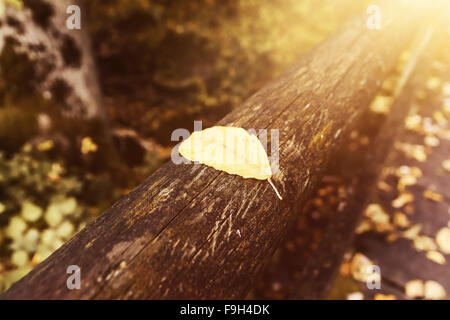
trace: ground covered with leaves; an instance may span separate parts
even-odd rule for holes
[[[335,285],[331,293],[331,298],[391,300],[398,299],[448,299],[450,294],[449,270],[448,265],[450,257],[450,196],[449,192],[450,158],[450,52],[449,44],[445,42],[429,54],[427,72],[423,73],[414,91],[409,93],[412,97],[410,112],[404,123],[403,131],[397,138],[390,152],[375,191],[364,213],[364,218],[356,231],[357,235],[353,247],[345,257]],[[367,268],[373,265],[379,266],[381,277],[367,272]],[[380,287],[369,289],[367,283],[380,282]]]

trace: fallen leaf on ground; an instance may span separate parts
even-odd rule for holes
[[[442,166],[447,172],[450,172],[450,159],[443,161]]]
[[[436,300],[441,300],[445,298],[446,296],[446,291],[444,287],[439,283],[435,281],[430,280],[425,283],[424,290],[425,299]]]
[[[378,293],[376,295],[375,293],[374,300],[396,300],[396,297],[394,295],[390,294],[387,295]]]
[[[439,139],[434,136],[430,135],[429,135],[425,137],[424,141],[425,145],[429,146],[430,147],[435,147],[439,146],[440,143]]]
[[[393,227],[390,223],[390,218],[389,214],[387,214],[381,206],[381,205],[373,203],[368,205],[365,211],[365,216],[370,219],[370,221],[375,227],[375,229],[379,232],[383,232],[390,231],[394,228]]]
[[[435,250],[434,250],[427,252],[426,257],[430,260],[438,264],[443,265],[446,263],[446,260],[443,254]]]
[[[406,154],[405,155],[418,161],[424,163],[427,159],[427,155],[425,151],[425,147],[422,145],[416,145],[405,143],[396,143],[395,145],[397,149],[402,151]]]
[[[437,234],[436,237],[436,242],[442,252],[446,254],[450,254],[450,229],[449,227],[445,227],[441,229],[440,229]]]
[[[427,82],[427,88],[431,90],[436,90],[440,88],[442,84],[440,78],[436,77],[430,77]]]
[[[408,282],[407,282],[405,286],[405,292],[406,296],[412,299],[421,298],[423,297],[425,292],[424,285],[422,280],[412,280]]]
[[[417,224],[404,231],[402,235],[403,237],[404,238],[412,240],[416,237],[417,237],[420,232],[422,227],[421,226],[420,224]]]
[[[417,249],[419,251],[426,251],[435,250],[438,248],[437,247],[433,239],[427,236],[418,236],[413,239],[413,244],[416,250]]]
[[[362,300],[364,299],[364,295],[360,292],[354,292],[347,295],[347,300]]]
[[[423,196],[427,199],[437,202],[442,202],[443,200],[443,195],[440,194],[430,190],[425,190],[423,194]]]
[[[407,228],[410,224],[409,220],[406,215],[400,212],[396,212],[394,215],[394,224],[399,227],[402,228]]]
[[[361,253],[356,253],[353,258],[351,262],[351,273],[354,279],[362,282],[366,282],[369,278],[369,277],[373,277],[374,273],[372,273],[368,272],[368,268],[374,264],[370,259]]]
[[[96,152],[98,149],[98,145],[93,141],[91,137],[84,137],[81,142],[81,153],[83,154],[87,154],[92,152]]]
[[[396,199],[391,202],[393,203],[391,203],[394,208],[399,209],[406,205],[414,200],[414,196],[411,193],[405,192],[401,194],[396,198]]]
[[[391,108],[391,106],[393,102],[393,98],[388,96],[384,96],[378,95],[373,101],[369,109],[373,112],[381,114],[388,114]]]

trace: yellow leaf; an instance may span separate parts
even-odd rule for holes
[[[437,202],[442,202],[443,200],[443,195],[440,194],[432,191],[430,190],[425,190],[423,194],[424,197],[430,200]]]
[[[404,231],[402,235],[402,236],[407,239],[413,240],[414,239],[418,236],[420,232],[422,227],[418,224],[417,224]]]
[[[369,280],[372,277],[376,275],[377,279],[375,280],[381,280],[379,279],[379,275],[378,273],[374,274],[368,272],[368,268],[374,264],[369,258],[361,253],[356,253],[352,259],[351,264],[351,273],[354,279],[358,281],[365,282]]]
[[[405,292],[406,296],[413,299],[418,298],[420,298],[424,296],[425,292],[424,284],[422,280],[411,280],[406,283],[405,288]]]
[[[21,214],[24,220],[31,222],[34,222],[38,220],[42,215],[43,210],[40,207],[29,201],[24,201],[22,204],[22,209]]]
[[[388,114],[391,108],[392,102],[393,104],[393,99],[392,97],[384,96],[377,96],[372,103],[370,107],[371,111],[381,114]]]
[[[432,250],[427,252],[426,257],[430,260],[438,264],[444,265],[446,262],[446,260],[443,254],[435,250]]]
[[[445,227],[441,229],[440,229],[437,234],[436,237],[436,242],[438,245],[441,251],[446,254],[450,254],[450,228],[446,227]]]
[[[377,293],[376,295],[375,293],[374,300],[396,300],[396,297],[395,296],[391,294],[385,295],[386,294]]]
[[[27,224],[21,217],[15,216],[10,219],[9,224],[6,230],[6,236],[12,239],[17,239],[21,238],[23,234],[27,227]]]
[[[431,280],[430,280],[426,282],[424,287],[425,299],[434,300],[441,300],[446,298],[446,291],[444,287],[439,283],[435,281]]]
[[[242,128],[232,127],[217,126],[200,131],[195,131],[189,138],[182,142],[179,148],[180,154],[187,159],[192,161],[196,161],[222,171],[232,174],[238,175],[246,179],[251,178],[262,180],[268,180],[274,189],[280,199],[282,199],[278,192],[270,180],[272,172],[269,160],[266,151],[257,137],[250,134]]]
[[[382,232],[391,231],[393,228],[390,222],[390,218],[389,214],[387,214],[379,204],[378,204],[373,203],[368,205],[365,211],[365,216],[369,218],[371,222],[375,225],[375,229],[379,232]]]
[[[397,149],[403,151],[406,155],[407,157],[412,158],[418,161],[424,163],[427,159],[427,155],[425,149],[425,147],[421,145],[416,145],[405,143],[396,143],[395,146]]]
[[[359,292],[354,292],[347,295],[347,300],[364,300],[364,296],[363,293]]]
[[[437,247],[433,239],[427,236],[421,235],[423,236],[416,236],[413,240],[413,245],[416,250],[421,251],[433,251],[437,249]]]
[[[423,128],[422,123],[422,117],[416,114],[414,115],[408,116],[405,121],[405,125],[406,129],[418,132],[422,132]]]
[[[51,140],[47,140],[42,142],[37,146],[37,149],[42,152],[44,152],[50,150],[54,147],[54,142]]]
[[[437,124],[441,126],[445,126],[447,123],[448,122],[445,117],[443,113],[439,111],[435,111],[433,114],[433,117]]]
[[[448,172],[450,172],[450,159],[446,160],[442,162],[442,167]]]
[[[98,145],[89,137],[85,137],[82,139],[81,146],[81,150],[82,154],[87,154],[91,152],[96,152],[98,149]]]
[[[25,266],[28,262],[29,259],[28,254],[25,250],[17,250],[16,252],[15,250],[11,257],[11,262],[15,265],[19,267]]]
[[[412,194],[408,192],[403,192],[405,193],[400,194],[397,198],[393,200],[391,204],[394,208],[398,209],[413,201],[414,199],[413,195]]]
[[[447,82],[443,84],[442,91],[443,96],[450,96],[450,83],[448,82]]]
[[[396,175],[399,179],[398,184],[398,190],[402,192],[405,191],[406,187],[409,186],[413,185],[417,183],[417,179],[421,177],[422,173],[420,169],[416,167],[402,166],[396,170]]]
[[[407,228],[410,224],[410,223],[406,215],[400,212],[396,212],[394,215],[394,224],[399,227],[402,228]]]
[[[440,142],[439,139],[432,135],[427,135],[424,140],[425,145],[426,145],[430,147],[435,147],[439,146]]]
[[[427,82],[427,88],[431,90],[436,90],[440,88],[442,84],[440,79],[436,77],[430,77]]]

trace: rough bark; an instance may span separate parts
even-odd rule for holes
[[[20,83],[16,86],[24,86],[26,82],[31,90],[35,90],[43,94],[44,98],[51,99],[61,106],[64,114],[71,117],[90,119],[97,118],[104,119],[105,115],[102,105],[100,91],[93,60],[82,9],[81,16],[81,30],[69,30],[66,26],[66,20],[70,15],[66,13],[67,7],[72,4],[80,5],[80,1],[66,0],[51,1],[45,0],[24,0],[22,10],[7,6],[5,17],[0,17],[0,54],[14,54],[26,59],[31,71],[23,75],[25,79],[17,79]],[[6,69],[4,65],[2,72]],[[12,72],[16,72],[13,68]]]

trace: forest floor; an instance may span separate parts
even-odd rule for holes
[[[422,75],[415,91],[409,93],[413,98],[410,113],[405,122],[405,130],[397,138],[389,154],[375,192],[365,212],[365,217],[358,229],[353,248],[346,256],[340,270],[340,274],[330,297],[334,298],[371,299],[448,299],[450,294],[450,141],[450,47],[448,42],[443,44],[439,50],[430,56],[428,71]],[[364,275],[364,270],[373,264],[379,267],[382,288],[369,288],[366,284],[368,277]]]

